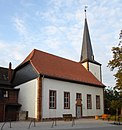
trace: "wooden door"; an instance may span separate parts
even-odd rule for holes
[[[2,104],[0,104],[0,122],[3,122],[4,120],[4,105]]]
[[[16,107],[11,106],[7,106],[6,109],[6,113],[5,115],[6,121],[12,120],[10,121],[16,121],[17,116]]]

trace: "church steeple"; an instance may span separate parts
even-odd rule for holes
[[[101,66],[101,64],[94,60],[94,56],[92,48],[90,36],[87,22],[86,9],[86,5],[85,7],[85,11],[84,9],[85,15],[85,19],[84,30],[83,35],[82,48],[80,61],[82,65],[86,68],[86,70],[90,71],[98,80],[102,81]]]
[[[82,48],[80,62],[87,61],[94,61],[94,57],[92,48],[90,36],[87,22],[86,13],[86,6],[84,12],[85,10],[85,20],[84,31],[83,35]]]

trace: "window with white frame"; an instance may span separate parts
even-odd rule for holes
[[[50,90],[49,93],[49,109],[56,109],[56,91],[52,90]]]
[[[3,96],[4,98],[8,98],[8,91],[6,90],[3,91]]]
[[[9,93],[8,90],[0,90],[0,98],[8,98],[9,97]]]
[[[100,96],[98,95],[96,95],[96,109],[100,109]]]
[[[68,92],[64,92],[64,109],[70,109],[70,93]]]
[[[92,99],[90,94],[87,94],[87,109],[92,109]]]

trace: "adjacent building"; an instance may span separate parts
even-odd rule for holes
[[[11,64],[10,62],[9,69],[7,68],[0,67],[0,122],[3,121],[13,120],[17,120],[18,118],[18,113],[19,109],[21,106],[18,102],[18,97],[19,89],[16,89],[12,88],[12,86],[10,82],[13,72],[13,70],[11,68]]]

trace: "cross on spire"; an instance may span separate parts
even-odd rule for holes
[[[85,14],[85,19],[86,17],[87,19],[86,10],[88,7],[89,6],[85,6],[84,10]]]

